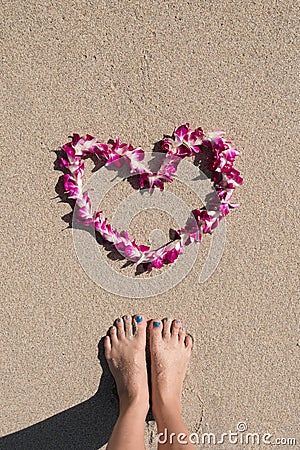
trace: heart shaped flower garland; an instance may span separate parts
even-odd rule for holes
[[[68,171],[64,175],[64,188],[70,199],[75,199],[79,208],[76,219],[84,225],[94,227],[106,241],[111,242],[121,255],[137,265],[145,263],[149,272],[153,267],[160,268],[165,264],[173,263],[182,252],[183,247],[195,242],[201,242],[203,234],[212,232],[218,225],[221,219],[229,213],[230,209],[239,206],[230,202],[235,188],[244,182],[240,174],[233,166],[236,157],[239,153],[225,137],[225,133],[221,131],[210,132],[205,135],[201,127],[194,130],[187,123],[176,128],[172,137],[165,137],[161,142],[161,152],[165,152],[165,157],[157,171],[153,173],[141,162],[144,158],[144,151],[140,148],[135,148],[131,145],[120,143],[119,138],[106,144],[89,135],[81,137],[77,134],[73,135],[72,141],[63,146],[64,156],[60,157],[60,166]],[[197,157],[200,161],[203,154],[208,162],[207,169],[215,190],[213,200],[209,201],[205,208],[193,210],[184,227],[178,230],[174,239],[158,249],[150,250],[150,246],[138,245],[135,240],[131,240],[127,231],[120,232],[112,227],[98,210],[93,213],[91,202],[88,193],[82,191],[82,178],[84,170],[84,163],[83,158],[94,156],[104,161],[106,166],[113,165],[117,168],[126,163],[132,176],[136,175],[141,189],[147,187],[151,190],[157,187],[163,191],[165,182],[172,182],[172,176],[176,174],[178,165],[183,158],[190,156],[194,162]]]

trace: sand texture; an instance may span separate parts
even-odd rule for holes
[[[250,432],[269,433],[276,437],[296,437],[300,447],[299,424],[299,329],[299,299],[297,287],[299,169],[299,129],[296,115],[299,92],[297,61],[299,45],[298,4],[292,0],[115,1],[77,0],[11,1],[3,0],[1,10],[3,35],[1,97],[3,109],[1,124],[1,311],[2,367],[1,386],[1,448],[19,450],[78,449],[87,450],[104,448],[116,419],[117,404],[115,391],[101,355],[102,369],[98,359],[98,343],[116,316],[141,312],[148,317],[180,317],[196,340],[185,385],[184,414],[191,431],[222,433],[236,429],[238,422],[245,422]],[[120,136],[122,140],[151,151],[153,144],[184,122],[210,130],[224,129],[241,151],[236,166],[245,178],[244,186],[236,190],[235,199],[241,206],[226,218],[226,244],[219,266],[204,284],[197,281],[213,238],[205,236],[197,261],[181,282],[164,293],[146,298],[135,298],[108,292],[90,279],[81,266],[74,250],[72,232],[63,219],[71,210],[69,205],[58,200],[55,189],[60,173],[54,169],[55,151],[74,132],[95,135],[103,141]],[[171,218],[163,213],[135,217],[131,231],[144,241],[153,227],[168,230]],[[116,203],[129,193],[127,182],[104,198],[108,218]],[[155,449],[155,426],[150,417],[145,428],[146,449]],[[222,444],[205,448],[244,449],[259,447]],[[108,260],[113,269],[121,272],[119,262]],[[192,204],[196,199],[187,192],[185,200]],[[126,267],[125,274],[133,276],[133,271]],[[277,448],[294,448],[278,444]]]

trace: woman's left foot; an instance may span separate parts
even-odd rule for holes
[[[146,332],[147,322],[143,316],[139,315],[131,316],[127,315],[117,319],[109,331],[109,335],[105,337],[104,346],[106,358],[111,372],[116,382],[120,404],[120,412],[124,411],[132,407],[137,409],[137,413],[140,413],[146,416],[149,406],[149,394],[147,378],[146,358],[145,354],[146,340]]]

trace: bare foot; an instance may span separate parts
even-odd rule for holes
[[[149,406],[149,393],[147,379],[146,359],[145,355],[146,337],[146,330],[147,322],[144,317],[140,315],[133,316],[128,315],[117,319],[109,331],[110,336],[106,336],[104,343],[105,354],[110,370],[116,382],[120,404],[120,413],[132,406],[137,408],[138,412],[146,416]]]
[[[152,409],[155,419],[163,411],[169,410],[181,412],[181,400],[182,388],[187,366],[191,355],[192,345],[192,340],[191,336],[187,335],[179,320],[164,319],[162,322],[159,320],[151,320],[149,327],[151,370],[152,402]]]

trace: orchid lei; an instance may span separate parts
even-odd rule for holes
[[[153,267],[160,268],[165,264],[173,263],[182,252],[184,247],[195,242],[201,242],[203,234],[212,232],[218,225],[221,219],[227,215],[231,208],[237,208],[237,204],[230,202],[235,188],[244,182],[240,174],[233,166],[239,151],[231,145],[231,141],[225,140],[225,132],[217,131],[204,134],[202,128],[198,128],[193,131],[187,123],[176,128],[172,137],[166,137],[160,142],[161,151],[165,153],[165,157],[157,171],[152,173],[142,162],[144,158],[144,152],[140,147],[136,148],[129,144],[121,143],[119,138],[106,144],[89,135],[81,137],[77,134],[73,135],[72,141],[61,147],[63,154],[59,159],[60,166],[67,172],[63,175],[64,189],[70,199],[75,199],[78,207],[76,220],[87,226],[92,226],[105,240],[110,242],[123,257],[137,265],[146,264],[147,270],[151,271]],[[215,191],[215,199],[207,204],[204,208],[194,210],[183,228],[177,230],[175,238],[158,249],[151,250],[149,246],[138,245],[135,240],[131,240],[127,231],[120,232],[112,227],[102,213],[97,211],[93,212],[88,192],[83,192],[82,179],[84,171],[84,158],[94,156],[104,161],[106,166],[113,165],[118,168],[122,164],[126,164],[132,176],[137,175],[140,189],[147,187],[152,190],[156,187],[163,191],[165,182],[171,182],[181,160],[186,157],[191,157],[193,161],[205,152],[209,157],[208,169]]]

